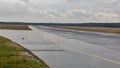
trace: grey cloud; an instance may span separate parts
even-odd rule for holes
[[[120,21],[120,9],[113,8],[115,7],[119,7],[119,2],[120,4],[119,0],[102,0],[18,0],[18,2],[14,2],[15,3],[8,1],[10,2],[2,0],[1,2],[0,0],[0,20],[4,20],[9,21],[9,20],[16,21],[30,21],[39,22],[43,21],[62,22],[91,22],[95,21],[99,22],[104,21],[102,22],[113,21]],[[117,3],[118,3],[118,5],[116,6],[113,5]],[[20,4],[19,1],[21,2]],[[13,1],[15,0],[11,0]],[[111,7],[112,6],[114,7]]]
[[[12,15],[16,15],[25,13],[27,9],[23,6],[20,6],[22,5],[15,3],[3,2],[1,3],[0,1],[0,15],[4,15],[7,16]]]
[[[29,3],[29,0],[20,0],[26,3]]]

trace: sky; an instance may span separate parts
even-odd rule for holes
[[[120,0],[0,0],[0,21],[11,22],[44,22],[61,23],[71,23],[78,22],[76,23],[91,22],[120,22]]]

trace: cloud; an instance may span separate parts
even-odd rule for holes
[[[23,21],[40,22],[119,22],[120,20],[120,11],[119,7],[120,5],[120,1],[118,0],[0,0],[0,21]]]
[[[0,3],[0,15],[7,16],[11,15],[15,15],[18,14],[16,15],[22,14],[26,12],[26,7],[23,6],[17,3],[12,3],[3,1],[1,2]]]

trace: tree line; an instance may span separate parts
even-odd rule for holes
[[[0,22],[0,24],[4,24],[15,25],[36,25],[49,26],[79,26],[92,27],[109,27],[116,28],[120,28],[120,23],[45,23],[47,22],[43,23],[36,23],[22,22]]]

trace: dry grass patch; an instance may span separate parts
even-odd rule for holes
[[[19,30],[31,30],[28,26],[22,25],[0,25],[0,29],[6,29]]]
[[[50,27],[57,28],[67,29],[74,30],[79,30],[90,31],[101,32],[112,33],[116,33],[120,34],[120,28],[110,28],[98,27],[85,27],[77,26],[79,27],[71,26],[52,26]]]

